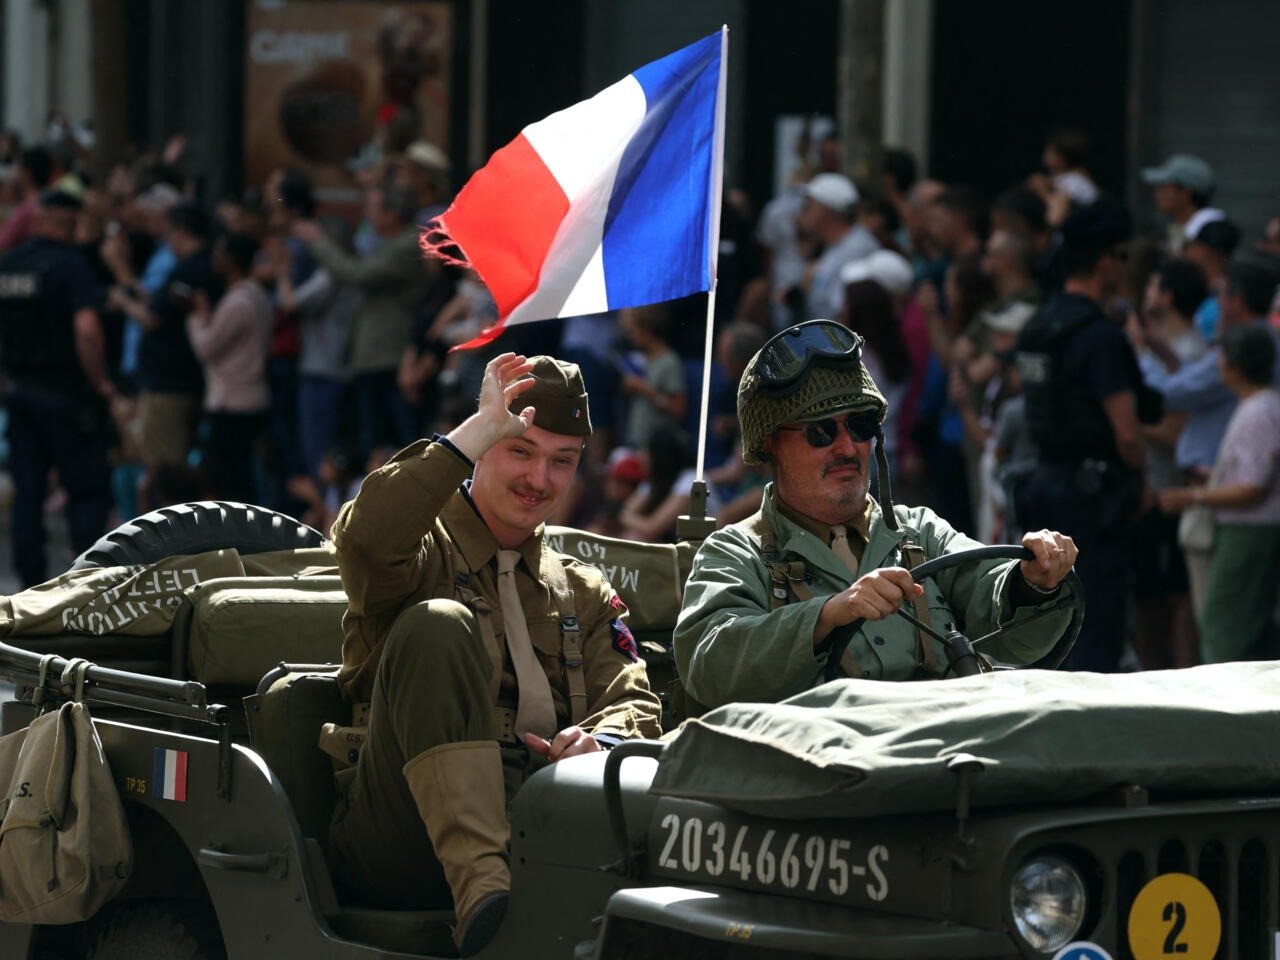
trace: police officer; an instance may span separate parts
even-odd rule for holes
[[[445,437],[418,441],[365,479],[357,497],[344,506],[332,530],[340,572],[349,598],[340,682],[349,699],[369,702],[369,734],[351,784],[331,826],[329,855],[335,875],[350,896],[401,908],[447,905],[452,893],[459,950],[466,957],[490,941],[504,915],[509,884],[507,803],[528,774],[545,763],[601,749],[624,737],[660,735],[659,708],[625,621],[625,608],[596,568],[551,551],[541,528],[573,480],[591,426],[586,396],[577,365],[507,353],[485,367],[477,412]]]
[[[16,570],[25,587],[46,580],[44,505],[51,470],[56,470],[67,495],[66,511],[72,548],[77,554],[91,546],[104,531],[110,504],[108,452],[109,405],[117,395],[108,373],[103,329],[96,309],[98,294],[90,265],[72,244],[80,202],[68,193],[54,190],[40,194],[32,237],[0,260],[0,366],[5,374],[11,473],[13,480],[12,527]]]
[[[1155,423],[1160,417],[1160,398],[1144,386],[1133,349],[1121,327],[1102,312],[1119,291],[1124,276],[1129,219],[1124,208],[1106,199],[1073,213],[1062,226],[1066,279],[1062,292],[1049,299],[1021,332],[1017,352],[1030,433],[1039,450],[1039,464],[1021,491],[1016,512],[1028,523],[1067,530],[1081,547],[1079,570],[1090,612],[1065,666],[1072,669],[1115,671],[1124,646],[1131,524],[1144,497],[1144,448],[1141,423]]]
[[[1052,609],[1077,553],[1071,538],[1049,531],[1030,532],[1021,541],[1035,553],[1035,560],[976,562],[945,571],[917,586],[906,568],[949,552],[980,547],[926,507],[893,506],[888,493],[888,466],[880,433],[888,404],[861,362],[859,338],[841,324],[821,319],[792,327],[775,336],[752,358],[739,384],[738,405],[745,461],[770,464],[773,476],[756,515],[712,533],[699,549],[686,588],[674,638],[676,662],[685,691],[702,707],[736,701],[775,701],[802,692],[832,674],[883,680],[905,680],[946,675],[950,661],[938,642],[893,613],[903,606],[938,631],[949,621],[963,622],[974,637],[1041,612],[1045,615],[994,639],[985,652],[1004,662],[1028,663],[1047,653],[1068,626],[1071,609]],[[883,504],[869,496],[872,443],[876,450]],[[836,639],[858,620],[865,621],[840,652]]]

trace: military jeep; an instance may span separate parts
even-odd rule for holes
[[[739,958],[1270,958],[1280,927],[1280,751],[1275,738],[1280,667],[1240,665],[1124,677],[1004,670],[927,685],[838,680],[779,705],[733,704],[686,723],[662,742],[637,741],[544,768],[523,787],[512,805],[512,898],[507,920],[482,957],[605,960],[682,957]],[[15,598],[0,602],[8,642],[0,645],[0,675],[18,684],[19,698],[3,705],[3,733],[19,730],[34,716],[33,698],[55,703],[74,694],[61,680],[69,656],[92,658],[84,692],[128,815],[137,859],[126,889],[93,918],[59,927],[0,923],[0,958],[80,958],[403,958],[453,956],[450,911],[398,911],[338,899],[322,851],[341,758],[317,746],[321,724],[352,721],[335,682],[343,599],[319,535],[280,515],[239,505],[205,503],[168,508],[124,526],[76,563],[103,571],[107,606],[41,609],[45,634],[15,636]],[[635,631],[660,691],[668,687],[670,636],[693,546],[633,544],[560,528],[549,533],[562,549],[602,564],[632,611]],[[163,631],[131,635],[129,615],[160,614]],[[181,783],[160,759],[183,754]]]

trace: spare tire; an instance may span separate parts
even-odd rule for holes
[[[160,508],[125,523],[108,533],[76,559],[71,570],[97,567],[153,563],[171,556],[195,554],[223,549],[234,549],[244,554],[322,546],[326,540],[319,531],[287,515],[266,508],[235,502],[201,501]]]

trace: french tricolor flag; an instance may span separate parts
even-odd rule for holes
[[[187,790],[188,752],[156,747],[154,751],[153,764],[153,773],[150,793],[152,797],[186,803]]]
[[[643,305],[710,290],[714,284],[722,181],[727,28],[639,69],[593,97],[528,126],[475,173],[423,238],[424,251],[476,270],[498,304],[499,323],[462,347],[490,342],[508,325]],[[463,261],[446,255],[451,244],[463,252]]]

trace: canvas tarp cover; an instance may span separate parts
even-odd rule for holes
[[[652,788],[655,793],[700,800],[761,815],[788,818],[858,817],[954,809],[957,775],[947,767],[956,756],[969,755],[983,766],[972,779],[974,806],[1071,802],[1118,785],[1137,784],[1150,790],[1213,795],[1280,789],[1280,663],[1254,663],[1111,675],[1024,670],[935,682],[897,683],[862,680],[833,681],[778,704],[729,704],[681,726],[663,753]]]
[[[76,569],[47,582],[0,599],[0,638],[67,634],[139,636],[156,636],[168,631],[181,604],[193,589],[211,580],[226,578],[295,576],[301,578],[337,574],[331,550],[323,547],[244,555],[230,548],[188,556],[175,556],[150,564]]]
[[[236,607],[260,601],[282,607],[281,615],[287,618],[289,602],[308,607],[293,612],[321,617],[326,651],[335,636],[340,644],[340,619],[344,602],[332,545],[243,555],[232,549],[168,558],[151,564],[77,569],[0,600],[0,638],[43,637],[72,634],[100,637],[158,637],[168,632],[185,600],[217,602],[220,620],[231,624],[231,614],[255,617],[258,611],[233,609],[229,594],[205,589],[211,581],[237,580],[243,595],[235,598]],[[640,639],[650,634],[668,641],[680,608],[682,591],[696,547],[693,543],[646,544],[602,536],[567,527],[547,527],[546,534],[551,547],[600,567],[630,610],[630,626]],[[282,598],[277,592],[282,577],[294,578],[299,593]],[[332,616],[320,606],[338,608]],[[315,592],[327,593],[322,602],[316,599]]]

